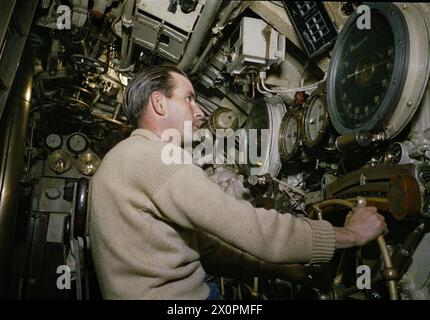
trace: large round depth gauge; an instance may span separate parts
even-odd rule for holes
[[[368,30],[363,23],[363,16],[355,12],[349,19],[340,33],[335,46],[329,68],[327,80],[327,100],[329,115],[335,129],[341,134],[346,134],[362,130],[378,133],[384,132],[387,138],[393,137],[401,131],[411,119],[419,104],[428,80],[429,64],[429,41],[428,30],[423,12],[420,4],[366,3],[370,10],[370,14],[367,19],[370,26]]]

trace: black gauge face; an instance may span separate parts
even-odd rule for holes
[[[328,103],[330,116],[335,127],[341,134],[359,130],[371,130],[381,126],[383,121],[390,113],[396,105],[403,86],[407,58],[406,49],[408,41],[408,37],[405,30],[404,19],[398,8],[391,4],[371,4],[375,7],[371,11],[371,29],[358,29],[356,20],[357,16],[351,17],[350,23],[345,27],[339,38],[331,64],[328,79]]]
[[[338,69],[337,78],[334,85],[338,88],[336,95],[336,99],[339,103],[339,114],[342,121],[352,127],[359,127],[373,116],[378,109],[387,92],[388,87],[392,76],[394,61],[394,42],[393,33],[386,19],[377,12],[372,15],[372,29],[351,34],[343,51],[342,60]]]

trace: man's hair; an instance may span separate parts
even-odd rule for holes
[[[159,91],[168,98],[172,97],[176,84],[172,76],[172,73],[177,73],[186,77],[188,76],[180,69],[174,66],[168,65],[157,65],[145,68],[143,71],[135,75],[130,82],[124,92],[124,105],[123,110],[129,122],[133,125],[137,126],[137,121],[144,108],[148,105],[151,94],[156,91]]]

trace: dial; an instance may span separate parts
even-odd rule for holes
[[[62,138],[60,135],[56,134],[49,134],[45,139],[45,143],[47,147],[54,150],[60,148],[62,144]]]
[[[96,171],[100,163],[100,158],[95,154],[91,152],[88,152],[79,157],[77,161],[77,166],[79,170],[82,174],[90,176],[94,174]]]
[[[406,46],[408,41],[407,30],[402,13],[394,4],[371,3],[371,29],[359,29],[357,25],[358,14],[353,14],[343,29],[337,41],[327,78],[328,96],[327,94],[329,114],[334,126],[342,135],[360,130],[372,131],[381,129],[383,125],[383,120],[391,114],[400,97],[399,93],[403,89],[406,72],[407,51]]]
[[[318,143],[324,135],[326,131],[329,122],[326,102],[324,93],[321,91],[316,91],[309,97],[306,103],[307,107],[303,119],[303,132],[304,144],[311,147]]]
[[[280,153],[283,160],[288,160],[292,158],[297,150],[300,143],[300,126],[299,115],[289,112],[284,117],[281,124],[280,139]]]
[[[55,151],[49,155],[48,160],[49,166],[51,170],[58,174],[62,174],[70,170],[72,166],[73,161],[73,157],[68,153],[62,150],[57,150]]]
[[[387,151],[386,151],[384,159],[386,163],[393,164],[398,164],[401,162],[403,153],[401,144],[399,143],[394,143],[389,146]]]
[[[59,198],[61,194],[58,188],[56,187],[50,187],[52,188],[48,188],[45,193],[48,198],[52,200],[58,199]]]
[[[78,154],[84,152],[88,147],[88,142],[85,136],[81,135],[83,134],[75,133],[77,134],[73,134],[68,140],[67,145],[68,143],[68,148],[74,153]]]

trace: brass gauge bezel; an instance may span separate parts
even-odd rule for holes
[[[48,163],[51,170],[57,174],[63,174],[69,171],[72,167],[74,159],[72,155],[67,152],[63,150],[59,149],[51,153],[48,157]],[[64,163],[64,164],[63,168],[58,167],[58,161],[60,161],[61,159]]]
[[[313,147],[321,141],[327,131],[330,122],[326,97],[326,93],[320,89],[317,89],[310,95],[306,101],[302,119],[302,139],[305,146],[309,147]],[[310,110],[311,110],[312,104],[316,99],[320,99],[321,105],[324,109],[325,113],[324,114],[323,121],[324,121],[323,125],[319,131],[317,137],[313,140],[307,135],[306,130],[307,126],[311,124],[307,120],[308,115]]]
[[[80,172],[85,175],[90,176],[94,175],[97,170],[99,166],[101,161],[100,159],[95,153],[91,152],[87,152],[83,154],[77,159],[77,167]],[[90,161],[93,165],[93,169],[89,169],[87,165]]]
[[[301,117],[303,116],[302,112],[296,112],[288,111],[283,117],[280,127],[279,148],[279,152],[282,160],[289,160],[293,158],[297,152],[301,144],[302,136],[302,124]],[[284,134],[288,124],[291,119],[295,119],[297,123],[297,137],[296,141],[293,146],[293,148],[290,153],[284,148],[285,142],[285,134]]]

